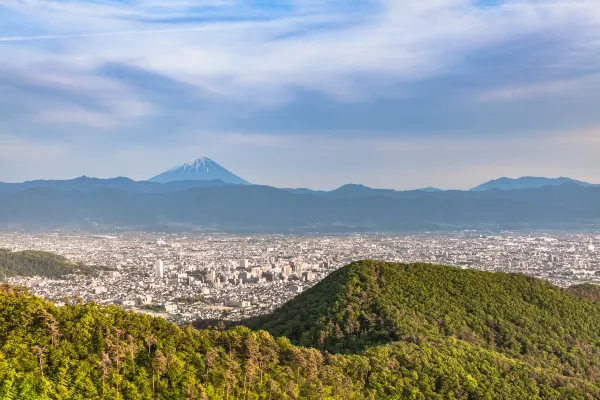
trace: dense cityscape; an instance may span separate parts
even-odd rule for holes
[[[600,235],[592,233],[485,234],[470,231],[454,234],[431,234],[398,236],[382,235],[351,235],[329,236],[272,235],[256,236],[160,234],[129,233],[116,235],[103,235],[80,233],[0,233],[0,247],[12,250],[40,250],[53,252],[90,266],[99,266],[97,274],[79,274],[57,279],[37,277],[10,277],[9,283],[27,286],[37,295],[62,305],[66,299],[78,298],[102,304],[115,304],[124,308],[155,315],[180,323],[186,323],[199,319],[222,319],[235,320],[268,313],[325,277],[332,271],[355,260],[368,259],[407,262],[419,261],[492,271],[525,273],[561,286],[584,282],[600,282]]]

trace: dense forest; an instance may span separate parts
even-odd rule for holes
[[[5,285],[0,287],[0,399],[418,399],[600,399],[598,350],[600,346],[600,303],[532,278],[519,275],[480,272],[422,264],[409,265],[364,260],[342,268],[271,315],[246,322],[247,326],[196,329],[190,326],[181,327],[161,319],[125,311],[117,307],[73,302],[61,308],[29,294],[26,289]]]
[[[28,250],[14,252],[7,249],[0,249],[0,277],[25,276],[41,276],[51,278],[58,278],[69,274],[78,273],[93,273],[93,268],[80,263],[76,263],[64,257],[50,252]]]
[[[424,264],[403,264],[372,261],[365,261],[352,264],[333,273],[309,291],[301,294],[270,315],[246,321],[246,325],[254,329],[264,329],[276,336],[286,336],[295,344],[314,347],[336,353],[354,353],[372,345],[398,341],[408,342],[453,337],[539,367],[549,367],[563,375],[594,379],[600,371],[600,304],[590,300],[590,287],[584,293],[580,287],[566,290],[526,275],[488,272]]]

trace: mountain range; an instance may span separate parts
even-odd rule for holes
[[[470,189],[473,191],[482,191],[495,189],[504,190],[511,190],[533,188],[539,188],[545,186],[552,186],[566,184],[566,183],[584,186],[595,186],[589,183],[565,177],[554,178],[538,177],[527,177],[513,178],[504,177],[492,180]]]
[[[219,180],[225,183],[232,184],[248,184],[250,183],[239,177],[209,158],[205,157],[198,157],[179,166],[174,167],[160,174],[149,179],[150,182],[167,183],[179,181],[206,181]],[[504,190],[511,190],[533,188],[558,185],[569,183],[585,186],[595,186],[589,183],[565,177],[553,178],[524,176],[526,177],[514,178],[504,177],[488,181],[471,189],[473,191],[481,191],[497,189]],[[440,191],[440,189],[432,187],[427,187],[416,190],[427,192],[435,192]],[[314,192],[309,189],[288,189],[291,191],[307,193]]]
[[[36,228],[82,228],[164,230],[266,231],[348,232],[361,231],[414,231],[472,229],[569,228],[594,228],[600,221],[600,188],[568,184],[533,189],[474,191],[442,191],[434,192],[381,190],[358,185],[347,185],[330,192],[299,192],[258,185],[232,185],[217,181],[190,181],[161,184],[150,182],[136,182],[122,179],[105,181],[82,178],[74,181],[44,181],[44,185],[20,184],[0,184],[0,224],[5,227]]]
[[[371,188],[363,185],[349,184],[330,191],[305,189],[284,189],[250,184],[207,158],[198,158],[146,181],[135,181],[124,177],[100,179],[83,176],[72,180],[41,180],[18,183],[0,183],[0,226],[19,228],[79,228],[155,230],[160,231],[181,230],[269,232],[273,231],[320,232],[370,232],[439,231],[465,229],[594,228],[600,223],[600,187],[566,178],[551,179],[526,177],[518,179],[501,178],[468,191],[429,188],[405,191]],[[550,184],[537,187],[544,182]]]

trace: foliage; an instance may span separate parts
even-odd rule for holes
[[[205,301],[205,297],[202,295],[197,295],[199,296],[191,297],[179,297],[174,299],[173,302],[178,303],[193,304],[197,303],[201,303]]]
[[[585,283],[581,284],[570,286],[567,290],[574,295],[586,300],[600,302],[600,285],[591,283]]]
[[[56,254],[48,252],[27,250],[14,252],[6,249],[0,249],[0,277],[25,276],[41,276],[51,278],[59,278],[69,274],[78,273],[92,273],[94,269],[83,264],[74,262],[66,258]]]
[[[373,261],[355,262],[333,273],[310,290],[306,291],[271,314],[244,322],[251,328],[264,329],[276,336],[286,336],[295,344],[315,347],[337,353],[353,353],[374,345],[393,341],[416,342],[450,337],[463,340],[538,367],[551,367],[555,372],[594,380],[600,371],[600,304],[582,299],[568,291],[531,277],[519,274],[495,273],[424,264],[404,264]]]
[[[60,307],[30,295],[26,289],[6,285],[0,286],[0,399],[292,399],[595,399],[600,398],[597,364],[599,303],[584,300],[564,290],[522,275],[493,274],[420,264],[408,265],[369,261],[354,263],[333,274],[268,317],[250,321],[280,335],[285,331],[294,342],[315,347],[299,347],[285,337],[276,338],[267,332],[246,327],[196,329],[111,306],[75,303]]]
[[[252,331],[242,326],[226,331],[215,329],[201,330],[177,326],[160,319],[124,311],[114,306],[102,307],[95,304],[76,304],[58,308],[17,288],[5,286],[0,295],[0,398],[73,399],[146,399],[154,397],[161,399],[288,399],[297,398],[330,399],[408,398],[417,399],[481,399],[502,393],[507,398],[594,398],[600,396],[598,388],[582,380],[561,376],[537,369],[461,340],[452,339],[418,343],[401,342],[372,348],[360,355],[337,355],[292,345],[286,338],[275,339],[264,331]]]

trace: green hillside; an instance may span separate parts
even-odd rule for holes
[[[593,301],[600,302],[600,285],[591,283],[585,283],[581,284],[570,286],[567,290],[574,295],[581,298],[589,301]]]
[[[189,327],[180,327],[161,319],[124,311],[115,306],[103,307],[93,304],[75,304],[58,308],[17,288],[5,286],[0,289],[0,399],[7,399],[286,399],[480,399],[600,399],[600,389],[589,382],[528,365],[467,342],[450,338],[433,341],[400,342],[373,347],[360,354],[336,355],[314,349],[293,346],[286,338],[275,339],[266,332],[240,327],[224,331],[215,329],[199,330]]]
[[[342,268],[271,315],[249,321],[248,325],[270,331],[252,330],[247,327],[196,329],[190,326],[181,327],[157,318],[125,311],[117,307],[75,303],[60,308],[29,294],[26,289],[0,285],[0,399],[300,399],[468,399],[600,399],[600,379],[598,364],[600,303],[586,300],[577,294],[522,275],[488,273],[422,264],[409,265],[364,260]]]
[[[25,276],[40,276],[52,278],[60,277],[74,273],[89,273],[93,270],[91,268],[74,262],[66,258],[56,254],[48,252],[31,250],[14,252],[6,249],[0,249],[0,277]]]
[[[303,293],[271,314],[245,322],[252,329],[264,329],[276,336],[286,336],[295,344],[310,346],[337,353],[349,353],[358,352],[369,346],[397,341],[412,343],[452,337],[536,366],[549,368],[564,375],[595,379],[600,371],[600,304],[582,299],[576,294],[528,276],[517,274],[494,273],[425,264],[402,264],[371,261],[355,262],[335,272],[311,289]]]

